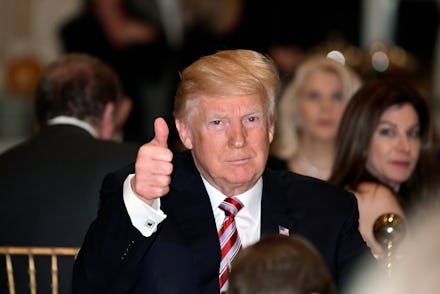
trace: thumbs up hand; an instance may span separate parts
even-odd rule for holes
[[[168,193],[171,180],[171,175],[173,168],[172,161],[173,155],[167,144],[169,129],[166,122],[163,118],[157,118],[154,123],[155,137],[149,142],[141,146],[138,152],[135,167],[135,175],[131,181],[131,187],[135,194],[142,200],[148,204],[151,205],[154,199],[159,198]]]

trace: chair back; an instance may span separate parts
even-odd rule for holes
[[[37,282],[36,276],[37,270],[35,261],[35,257],[38,256],[46,257],[50,259],[51,284],[52,292],[54,294],[58,294],[59,283],[58,270],[58,258],[62,256],[67,256],[74,259],[79,251],[79,247],[37,247],[33,246],[29,247],[17,246],[0,246],[0,256],[4,256],[6,267],[6,271],[9,293],[11,294],[15,294],[16,290],[14,278],[14,256],[27,256],[27,266],[29,281],[29,289],[31,294],[37,294]]]

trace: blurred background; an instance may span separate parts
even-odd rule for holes
[[[171,119],[172,98],[178,71],[198,57],[221,49],[248,48],[269,54],[277,63],[283,78],[289,78],[303,56],[316,52],[330,54],[356,69],[365,80],[385,74],[394,73],[406,75],[418,84],[420,91],[432,102],[434,118],[440,126],[440,57],[440,0],[354,0],[326,1],[314,0],[302,1],[280,0],[265,1],[259,0],[28,0],[0,0],[0,152],[33,134],[34,128],[32,104],[33,92],[43,67],[65,52],[84,52],[96,55],[113,66],[121,76],[126,92],[133,100],[133,118],[127,122],[125,140],[147,142],[151,130],[143,128],[135,129],[141,125],[149,125],[154,116],[161,115]],[[154,96],[154,103],[146,102]]]

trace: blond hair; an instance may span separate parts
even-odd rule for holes
[[[259,97],[264,99],[268,108],[268,116],[271,123],[275,118],[275,101],[279,89],[280,83],[277,69],[271,59],[255,51],[237,49],[220,51],[214,54],[202,57],[182,71],[179,84],[176,93],[174,105],[174,117],[177,119],[185,119],[187,116],[191,107],[191,102],[202,96],[213,96],[217,97],[228,96],[243,96],[250,95]]]
[[[333,73],[339,77],[343,86],[343,100],[346,104],[361,84],[361,80],[357,74],[350,68],[332,59],[320,55],[316,55],[308,58],[301,63],[297,69],[294,77],[287,86],[280,99],[279,104],[279,120],[277,126],[277,133],[278,137],[273,145],[272,153],[282,159],[287,159],[296,155],[299,151],[299,131],[300,121],[298,120],[297,107],[298,102],[304,87],[312,74],[321,71]]]

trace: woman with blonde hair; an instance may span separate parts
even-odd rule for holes
[[[298,66],[293,80],[287,86],[279,102],[279,116],[275,141],[272,147],[272,157],[269,162],[269,167],[287,169],[291,171],[325,180],[329,178],[335,155],[335,143],[338,127],[346,105],[352,95],[361,85],[361,79],[351,68],[325,56],[311,56]]]

